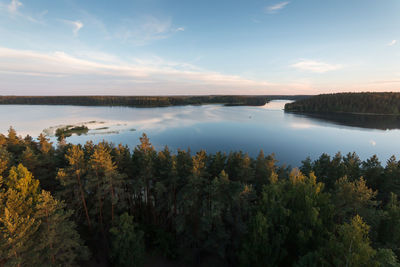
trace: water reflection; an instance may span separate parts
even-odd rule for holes
[[[255,158],[261,149],[267,154],[274,153],[281,164],[285,163],[297,166],[308,156],[314,159],[325,153],[333,155],[340,150],[344,154],[355,151],[363,160],[375,154],[383,161],[400,151],[400,133],[398,119],[392,117],[387,120],[376,116],[365,118],[344,116],[322,117],[288,113],[283,112],[284,104],[289,101],[273,101],[262,107],[250,107],[242,106],[228,107],[220,105],[191,106],[156,108],[94,107],[64,106],[22,106],[16,105],[0,106],[0,114],[8,114],[0,117],[0,133],[7,133],[8,127],[12,126],[23,136],[27,134],[36,137],[45,129],[61,125],[79,125],[86,122],[94,122],[87,124],[89,131],[87,135],[67,137],[67,142],[82,143],[91,140],[96,143],[105,140],[117,144],[122,143],[132,148],[139,143],[139,138],[145,131],[156,149],[161,149],[166,145],[173,151],[190,148],[193,153],[203,149],[210,153],[221,151],[228,152],[242,150]],[[384,132],[380,129],[393,129]],[[52,137],[52,141],[57,142],[56,138]]]
[[[400,116],[384,115],[370,115],[352,114],[330,113],[318,113],[320,114],[312,113],[302,113],[284,112],[286,114],[301,118],[310,118],[318,121],[323,123],[327,122],[332,123],[338,125],[361,128],[370,129],[387,130],[400,129]]]

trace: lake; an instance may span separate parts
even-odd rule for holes
[[[161,150],[166,144],[173,151],[190,148],[193,152],[203,149],[210,153],[221,151],[243,151],[254,157],[262,150],[267,154],[274,153],[280,164],[289,164],[297,167],[308,155],[314,160],[323,153],[333,155],[339,151],[343,154],[350,152],[356,152],[362,160],[376,154],[383,163],[392,155],[400,156],[400,125],[396,119],[388,118],[387,127],[385,118],[378,117],[349,115],[333,116],[313,116],[285,113],[282,107],[289,101],[277,100],[260,107],[239,106],[229,107],[221,105],[186,106],[155,108],[63,106],[0,105],[0,132],[6,134],[9,127],[13,126],[21,136],[29,135],[36,137],[43,131],[48,134],[53,142],[57,142],[54,132],[56,128],[67,125],[86,125],[90,129],[88,134],[68,137],[66,142],[77,143],[84,143],[89,140],[96,142],[103,140],[125,144],[132,148],[139,143],[139,137],[145,132],[156,149]]]

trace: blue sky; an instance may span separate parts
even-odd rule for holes
[[[0,95],[68,95],[72,94],[89,95],[98,94],[121,95],[217,94],[310,94],[345,91],[400,91],[400,0],[300,0],[284,1],[262,0],[247,1],[205,0],[200,1],[154,0],[123,1],[87,0],[0,0]]]

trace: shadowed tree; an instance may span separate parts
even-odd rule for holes
[[[141,266],[143,262],[144,258],[144,251],[143,232],[137,229],[133,221],[133,217],[124,212],[118,219],[117,223],[114,227],[110,229],[112,244],[111,258],[115,266]]]
[[[356,215],[349,223],[345,223],[338,228],[337,235],[332,238],[328,245],[327,255],[325,260],[329,262],[334,266],[372,266],[376,265],[374,258],[376,252],[372,247],[368,235],[370,227],[364,222],[360,216]]]
[[[111,152],[110,148],[106,143],[102,142],[95,146],[92,154],[88,163],[89,168],[88,172],[86,189],[95,197],[96,201],[93,201],[95,209],[99,220],[101,229],[104,233],[105,216],[108,223],[113,224],[117,204],[122,204],[119,200],[124,198],[119,197],[123,193],[123,189],[122,185],[123,179],[122,175],[118,173],[116,165],[112,160],[110,152]],[[105,215],[104,208],[108,208]],[[121,210],[124,206],[118,205]]]
[[[372,223],[375,209],[378,203],[375,200],[376,195],[377,193],[371,189],[367,187],[365,180],[362,178],[351,183],[347,178],[348,177],[343,177],[336,182],[335,187],[335,192],[333,201],[335,205],[335,215],[338,223],[340,223],[348,221],[352,218],[357,215],[361,215],[361,217],[368,221]]]
[[[84,153],[82,149],[78,145],[74,145],[68,149],[65,158],[67,159],[68,165],[66,168],[58,170],[57,178],[63,187],[60,193],[63,198],[67,200],[67,201],[75,211],[79,211],[83,210],[86,218],[87,225],[91,230],[91,222],[87,205],[86,198],[86,193],[84,189],[85,181],[84,181],[87,170],[86,164],[84,160]]]
[[[362,163],[362,174],[366,181],[367,186],[374,190],[378,190],[378,195],[380,194],[383,186],[383,177],[384,169],[381,164],[376,155],[373,156]]]
[[[154,188],[156,181],[154,165],[156,160],[157,154],[153,146],[150,142],[146,134],[143,134],[140,140],[140,144],[135,148],[132,156],[135,176],[133,183],[134,189],[135,187],[136,200],[139,204],[139,208],[144,208],[145,212],[144,213],[146,222],[150,223],[154,218],[154,201],[153,197],[154,193]]]
[[[37,264],[41,266],[71,266],[76,265],[78,260],[84,260],[88,259],[89,253],[87,249],[83,244],[78,233],[77,232],[75,223],[70,220],[72,213],[70,210],[65,210],[65,204],[53,198],[50,193],[43,190],[39,197],[36,214],[35,215],[36,219],[41,221],[38,231],[36,239],[41,241],[35,244],[34,251],[38,254]]]

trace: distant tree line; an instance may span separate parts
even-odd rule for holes
[[[309,97],[310,96],[298,95],[293,96],[281,95],[268,96],[266,95],[206,95],[204,96],[0,96],[0,105],[11,104],[34,105],[69,105],[92,106],[116,106],[139,107],[162,107],[188,105],[215,104],[222,104],[230,106],[239,106],[243,105],[252,106],[263,106],[271,100],[282,99],[295,100]]]
[[[161,151],[156,151],[145,134],[140,139],[140,144],[132,150],[125,146],[103,142],[96,144],[89,142],[83,145],[66,144],[62,139],[55,148],[43,134],[35,141],[29,136],[21,138],[11,127],[7,136],[0,135],[0,266],[141,266],[147,258],[157,256],[175,264],[198,266],[399,266],[400,246],[400,162],[393,157],[383,166],[375,155],[363,162],[355,153],[331,156],[324,154],[317,160],[306,159],[298,169],[277,165],[273,154],[265,156],[261,151],[256,159],[241,152],[207,154],[204,150],[194,153],[182,150],[173,153],[166,147]]]
[[[325,94],[315,96],[299,100],[285,105],[285,111],[302,112],[330,112],[353,113],[385,114],[396,115],[400,115],[400,93],[387,92],[381,93],[371,93],[367,92],[365,93],[347,93]]]
[[[159,107],[185,105],[216,104],[239,105],[245,105],[256,106],[265,105],[268,101],[266,96],[241,96],[217,95],[215,96],[0,96],[0,104],[15,104],[38,105],[70,105],[93,106],[117,106],[140,107]]]

